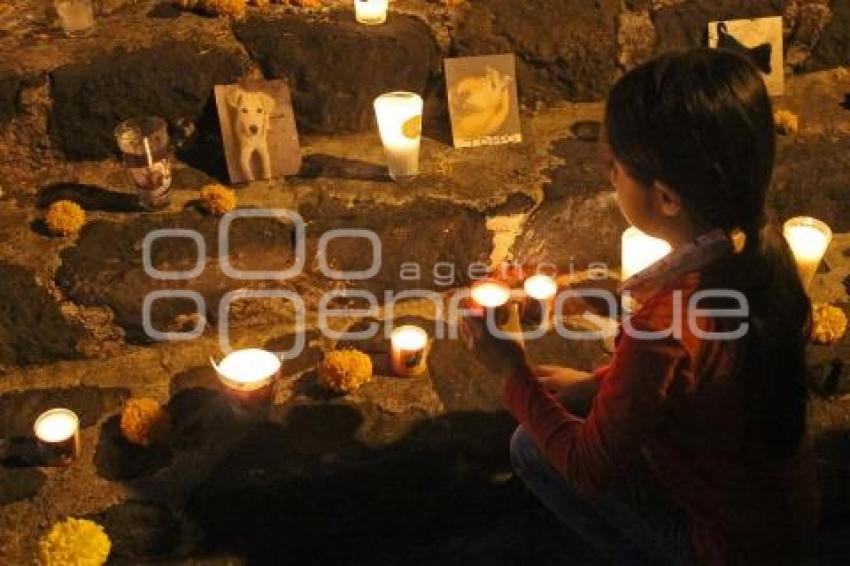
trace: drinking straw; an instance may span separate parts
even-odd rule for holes
[[[148,166],[149,168],[153,167],[153,162],[152,153],[150,147],[149,141],[146,135],[143,139],[143,143],[146,155]]]

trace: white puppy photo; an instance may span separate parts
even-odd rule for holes
[[[226,158],[231,182],[238,183],[269,179],[297,173],[300,168],[301,160],[295,123],[288,86],[281,79],[215,87],[215,91]]]

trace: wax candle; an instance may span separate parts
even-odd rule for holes
[[[255,412],[268,409],[272,401],[274,379],[281,370],[281,361],[274,353],[259,349],[246,349],[231,352],[217,365],[211,360],[220,380],[225,386],[235,409]]]
[[[783,229],[785,237],[796,259],[799,274],[804,286],[808,289],[832,239],[832,232],[828,225],[821,221],[810,217],[795,217],[786,222]]]
[[[80,455],[79,421],[77,416],[72,410],[61,408],[56,408],[43,412],[36,420],[34,426],[34,433],[44,454],[46,463],[50,465],[68,465]]]
[[[666,241],[647,235],[634,227],[630,227],[622,234],[621,247],[622,258],[621,267],[621,275],[624,280],[642,271],[671,252],[671,247]]]
[[[389,0],[354,0],[356,21],[363,24],[370,25],[379,25],[385,23],[388,9]]]
[[[541,325],[546,325],[550,322],[554,307],[555,296],[557,292],[557,285],[556,281],[553,277],[543,274],[539,274],[529,277],[524,283],[524,288],[526,296],[523,305],[523,319],[531,323]]]
[[[471,292],[471,297],[475,306],[486,309],[489,308],[497,308],[506,304],[510,298],[510,288],[506,285],[500,282],[492,280],[482,280],[472,285]]]
[[[400,376],[412,376],[421,374],[427,370],[427,356],[429,348],[429,338],[426,331],[416,326],[406,325],[395,329],[391,335],[391,366],[394,373]]]
[[[375,99],[374,106],[380,134],[384,148],[390,177],[395,180],[403,180],[417,175],[419,170],[419,155],[423,106],[423,100],[418,94],[398,91],[384,94]]]

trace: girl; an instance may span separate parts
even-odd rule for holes
[[[775,145],[771,103],[760,75],[751,63],[733,52],[700,49],[664,55],[628,73],[614,86],[607,103],[605,129],[611,177],[622,213],[638,229],[669,242],[674,250],[667,257],[622,284],[638,305],[622,326],[611,363],[591,374],[566,368],[528,366],[521,345],[495,339],[474,319],[464,321],[483,362],[506,378],[506,404],[521,424],[511,441],[511,457],[518,476],[551,511],[601,553],[619,564],[793,564],[803,560],[816,528],[818,507],[812,454],[805,432],[806,397],[804,348],[809,328],[810,305],[796,271],[794,260],[780,231],[766,220],[764,205],[774,162]],[[592,395],[590,410],[583,419],[570,409]],[[703,290],[719,290],[715,298],[701,298],[698,309],[688,302]],[[678,333],[668,331],[677,321],[677,304],[685,305]]]

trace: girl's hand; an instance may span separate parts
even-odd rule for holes
[[[553,393],[558,394],[566,393],[578,387],[584,387],[592,377],[591,373],[566,367],[555,366],[551,365],[540,365],[533,368],[534,375],[541,384]]]
[[[493,336],[487,328],[486,321],[481,318],[468,316],[463,318],[461,322],[461,330],[468,347],[477,355],[479,361],[495,374],[502,377],[507,377],[518,372],[530,373],[525,356],[524,345],[520,339],[516,340],[507,338],[503,339]],[[509,317],[500,327],[506,333],[521,333],[517,305],[512,305]]]

